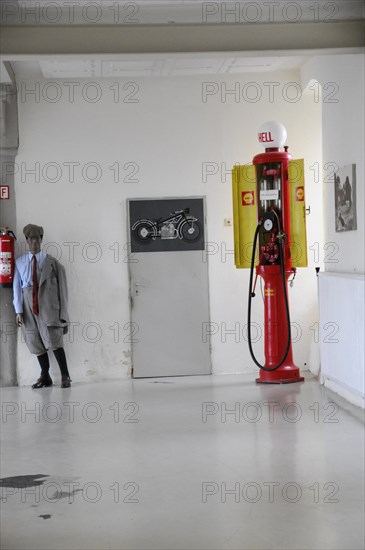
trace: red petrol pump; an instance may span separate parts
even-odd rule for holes
[[[232,170],[233,183],[234,234],[235,238],[235,263],[237,268],[250,268],[247,326],[248,341],[251,357],[260,370],[260,375],[255,382],[262,383],[289,383],[303,381],[299,369],[293,362],[288,291],[288,280],[294,281],[297,267],[307,267],[304,183],[304,160],[292,160],[286,145],[282,151],[287,135],[283,125],[275,121],[270,121],[261,126],[258,134],[259,142],[265,146],[265,152],[255,155],[252,165],[236,165]],[[252,347],[251,328],[251,305],[258,277],[264,281],[264,310],[265,362],[262,366],[256,358]]]

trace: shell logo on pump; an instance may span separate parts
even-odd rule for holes
[[[242,206],[249,206],[254,205],[254,192],[252,191],[245,191],[243,192],[242,193]]]
[[[296,201],[299,202],[303,201],[304,199],[304,187],[302,186],[300,186],[296,188],[296,194],[295,192]]]

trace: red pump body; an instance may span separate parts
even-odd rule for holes
[[[284,152],[276,148],[268,148],[265,152],[254,156],[253,163],[256,168],[257,198],[257,217],[259,221],[264,221],[266,213],[275,212],[280,222],[280,227],[275,223],[269,222],[260,234],[259,247],[259,263],[256,267],[256,275],[262,277],[264,281],[265,356],[265,368],[271,368],[278,364],[284,355],[287,346],[288,328],[284,290],[280,262],[280,250],[277,241],[278,230],[285,234],[283,241],[285,274],[287,287],[289,277],[294,275],[296,269],[292,267],[291,251],[290,216],[290,184],[288,176],[289,163],[291,157],[286,148]],[[260,370],[260,377],[255,381],[263,383],[285,383],[296,382],[304,380],[300,375],[299,368],[295,366],[292,353],[291,341],[284,363],[274,371]]]
[[[15,264],[14,255],[14,249],[15,237],[12,231],[9,231],[9,227],[2,227],[0,230],[0,287],[11,287],[13,283],[14,275]]]

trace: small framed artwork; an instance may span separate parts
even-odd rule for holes
[[[352,164],[338,169],[334,174],[335,216],[335,228],[336,232],[348,231],[357,229],[356,202],[356,164]]]

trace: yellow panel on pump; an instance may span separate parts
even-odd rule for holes
[[[293,267],[307,267],[308,263],[307,258],[306,218],[305,194],[304,177],[304,159],[289,161],[288,176],[290,184],[290,195],[291,221],[290,225],[291,237],[291,254]]]
[[[232,170],[233,200],[234,226],[235,264],[237,268],[249,268],[251,264],[251,259],[253,240],[257,224],[256,171],[254,165],[235,165]]]

